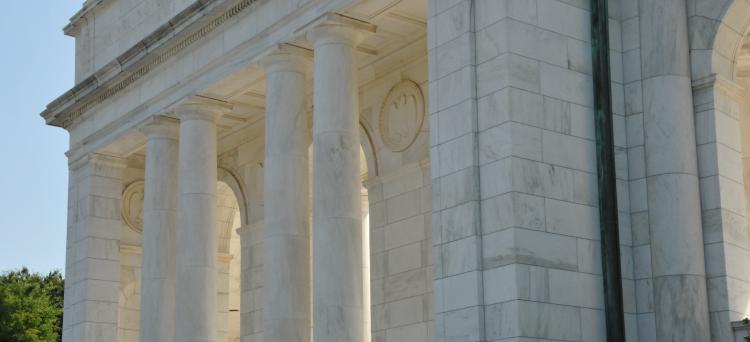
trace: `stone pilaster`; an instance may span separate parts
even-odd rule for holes
[[[117,337],[120,262],[119,244],[120,232],[122,225],[120,207],[122,192],[122,172],[126,164],[125,160],[117,157],[99,154],[91,154],[70,164],[70,179],[66,265],[66,274],[64,306],[63,337],[64,342],[115,341]]]
[[[432,252],[434,264],[433,279],[436,341],[485,341],[482,272],[482,239],[480,227],[480,173],[477,149],[477,124],[475,18],[474,1],[464,0],[450,2],[428,1],[428,42],[430,89],[429,94],[430,142],[430,171],[432,195]],[[455,65],[452,58],[445,52],[456,51]]]
[[[216,320],[217,304],[217,292],[216,288],[217,266],[216,200],[217,186],[217,119],[232,106],[223,102],[199,96],[191,96],[177,107],[176,113],[180,120],[179,161],[179,199],[178,224],[176,234],[176,283],[175,341],[216,342],[217,326]]]
[[[315,49],[314,68],[313,161],[313,308],[315,341],[362,341],[364,337],[363,296],[363,260],[360,191],[361,186],[359,169],[360,157],[358,87],[355,49],[367,32],[374,32],[374,27],[333,15],[329,15],[324,22],[310,31],[308,37]]]
[[[178,184],[178,138],[179,124],[176,120],[164,117],[150,119],[141,129],[147,138],[144,193],[141,286],[140,341],[160,341],[169,342],[174,340],[175,308],[175,233],[177,216]]]
[[[265,220],[264,249],[265,272],[264,279],[264,307],[263,322],[264,342],[311,342],[311,302],[310,241],[308,161],[308,149],[310,142],[306,80],[312,55],[309,51],[287,45],[283,45],[262,60],[266,73],[266,93],[264,187],[264,216]]]

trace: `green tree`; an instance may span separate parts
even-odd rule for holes
[[[10,271],[0,274],[0,342],[50,342],[61,341],[64,282],[62,275],[59,271],[52,272],[45,276],[36,273],[32,273],[25,267],[19,270]]]

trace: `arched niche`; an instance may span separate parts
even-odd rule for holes
[[[237,342],[241,339],[240,322],[241,284],[241,252],[240,239],[237,229],[242,226],[242,197],[237,195],[237,191],[227,181],[221,180],[217,182],[217,221],[216,226],[218,237],[217,273],[218,319],[218,330],[217,335],[221,341]],[[235,179],[227,173],[224,175],[230,180]]]
[[[248,225],[248,211],[247,198],[243,187],[238,177],[229,170],[225,168],[219,167],[217,171],[218,179],[221,183],[222,182],[227,185],[232,191],[238,203],[239,212],[241,221],[241,225]]]
[[[736,65],[741,52],[741,44],[750,29],[750,3],[744,0],[695,0],[688,11],[689,21],[692,75],[693,80],[698,80],[715,75],[734,81],[736,76]]]

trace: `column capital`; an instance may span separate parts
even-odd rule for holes
[[[179,134],[179,120],[164,116],[153,116],[144,121],[138,128],[139,131],[145,135],[147,139],[161,138],[172,139],[176,139]]]
[[[180,120],[199,120],[216,121],[224,114],[232,110],[233,106],[227,102],[199,95],[191,95],[182,100],[175,108],[175,113]]]
[[[345,16],[335,13],[327,13],[317,19],[310,25],[310,30],[306,33],[306,38],[316,47],[327,44],[344,44],[354,46],[359,45],[367,36],[376,32],[376,26],[367,22]]]
[[[283,43],[279,45],[263,57],[259,61],[265,70],[267,75],[274,72],[298,72],[306,75],[308,74],[312,64],[313,55],[312,51],[295,45]]]

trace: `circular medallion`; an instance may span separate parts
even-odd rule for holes
[[[382,106],[379,117],[379,130],[384,144],[390,149],[395,152],[400,152],[406,150],[416,139],[423,124],[425,111],[424,98],[420,88],[415,82],[408,80],[404,80],[393,87],[388,94]]]
[[[143,230],[143,221],[144,181],[135,181],[126,187],[123,193],[121,204],[121,211],[122,217],[128,227],[141,234]]]

